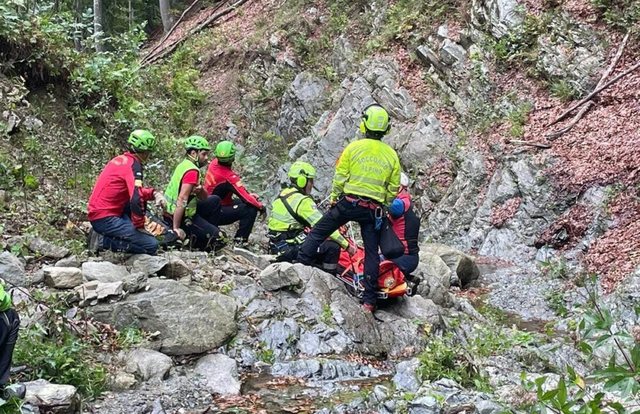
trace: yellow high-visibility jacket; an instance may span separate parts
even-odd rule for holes
[[[366,197],[379,202],[385,206],[390,204],[397,194],[400,184],[400,164],[397,153],[387,144],[377,139],[365,138],[350,143],[344,150],[337,162],[330,199],[335,202],[340,196],[347,194]]]
[[[268,221],[268,230],[279,233],[293,231],[298,231],[302,232],[305,226],[312,227],[321,219],[322,215],[318,210],[316,204],[310,196],[302,194],[298,189],[291,187],[283,190],[280,195],[272,204],[271,215]],[[330,239],[335,240],[342,248],[347,248],[349,244],[347,240],[336,231],[330,235]],[[296,217],[292,216],[286,208],[282,199],[285,199],[291,208],[305,223],[301,223]]]

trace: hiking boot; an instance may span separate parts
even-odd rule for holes
[[[26,394],[26,386],[23,384],[12,384],[3,389],[0,394],[4,400],[8,400],[12,398],[24,399]]]
[[[365,303],[362,305],[362,309],[367,313],[374,313],[375,309],[375,305],[367,303]]]
[[[103,235],[97,233],[93,228],[89,231],[87,242],[89,251],[94,253],[98,253],[99,251],[103,250]]]

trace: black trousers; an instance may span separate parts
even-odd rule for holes
[[[0,313],[0,388],[4,387],[9,380],[11,362],[14,348],[17,340],[20,322],[17,312],[13,309],[10,309]]]
[[[319,267],[328,273],[336,274],[337,266],[339,260],[340,250],[340,246],[334,240],[326,240],[321,243],[315,256],[312,264]],[[271,254],[277,254],[276,260],[280,262],[296,262],[301,245],[297,244],[289,244],[279,249],[271,248]]]
[[[196,213],[192,218],[184,218],[181,228],[184,229],[191,242],[191,246],[199,250],[207,251],[214,250],[220,247],[220,239],[219,241],[220,232],[218,227],[215,223],[215,215],[220,209],[221,198],[215,195],[213,195],[204,200],[198,200],[197,204]],[[165,216],[170,226],[174,226],[170,216]]]
[[[239,222],[239,226],[234,239],[240,239],[243,241],[247,241],[252,230],[258,214],[258,210],[255,206],[248,204],[241,200],[235,199],[233,205],[225,206],[220,205],[216,210],[211,212],[211,222],[218,226],[231,224],[235,222]]]
[[[298,256],[298,262],[308,265],[312,264],[314,256],[318,251],[319,246],[330,234],[349,221],[355,221],[359,223],[365,251],[364,276],[363,282],[365,290],[363,298],[365,303],[375,305],[377,298],[377,287],[380,259],[378,251],[380,238],[380,232],[375,229],[375,213],[373,209],[354,204],[343,198],[331,208],[314,227],[301,247]]]

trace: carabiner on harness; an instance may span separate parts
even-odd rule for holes
[[[374,211],[375,223],[375,230],[378,231],[382,228],[383,213],[383,209],[381,207],[377,207]]]

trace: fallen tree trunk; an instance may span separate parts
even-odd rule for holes
[[[194,0],[188,8],[184,11],[171,28],[162,38],[147,54],[143,59],[144,60],[149,56],[155,53],[162,45],[175,30],[179,24],[183,21],[185,17],[201,0]]]
[[[172,44],[153,55],[149,55],[141,62],[141,67],[147,66],[169,55],[183,42],[188,38],[209,26],[222,17],[234,11],[249,0],[238,0],[238,1],[222,11],[211,16],[191,30],[185,35]]]

